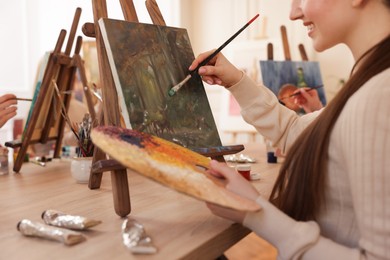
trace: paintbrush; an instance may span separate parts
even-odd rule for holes
[[[65,121],[66,122],[73,133],[78,141],[80,140],[80,139],[77,133],[74,128],[73,124],[68,115],[64,104],[61,98],[60,92],[57,84],[55,80],[53,78],[52,80],[53,86],[57,97],[59,102],[61,106],[61,114]]]
[[[32,99],[24,98],[17,98],[19,97],[15,98],[16,100],[21,101],[32,101]]]
[[[235,38],[245,29],[256,19],[260,16],[258,14],[254,17],[239,30],[224,43],[210,55],[204,60],[194,69],[189,71],[189,74],[185,77],[186,78],[173,87],[168,91],[168,95],[171,96],[175,95],[176,92],[193,76],[197,73],[198,73],[199,68],[209,63],[211,59],[212,59],[225,47]]]
[[[285,99],[300,95],[301,95],[301,92],[297,92],[295,93],[290,95],[282,98],[278,100],[281,101]],[[306,92],[309,92],[313,90],[318,89],[323,87],[323,85],[318,85],[320,86],[311,87],[313,88],[306,89]]]

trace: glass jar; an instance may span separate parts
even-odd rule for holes
[[[266,146],[267,158],[267,162],[270,163],[277,163],[277,157],[275,151],[276,150],[273,146],[272,142],[268,140],[266,140]]]
[[[90,175],[93,157],[73,157],[71,161],[71,173],[72,177],[76,180],[77,183],[88,183]]]
[[[5,175],[9,173],[9,169],[8,154],[8,149],[4,147],[0,147],[0,175]]]

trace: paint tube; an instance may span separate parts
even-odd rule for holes
[[[122,236],[124,245],[134,254],[153,254],[157,252],[157,248],[152,245],[152,240],[146,233],[144,229],[143,225],[132,219],[126,219],[122,225]]]
[[[89,219],[85,217],[66,214],[60,211],[49,209],[50,210],[45,210],[42,214],[42,218],[45,223],[49,225],[65,228],[69,229],[80,230],[85,230],[101,223],[101,221],[97,220]]]
[[[50,226],[40,223],[31,221],[27,219],[23,219],[17,224],[17,228],[19,232],[26,236],[43,238],[57,241],[69,246],[80,243],[86,239],[81,233],[77,232],[56,227]]]

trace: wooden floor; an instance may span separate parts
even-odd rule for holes
[[[243,239],[238,243],[225,252],[225,256],[230,260],[243,260],[241,259],[250,260],[273,260],[277,259],[277,252],[275,248],[266,241],[260,238],[253,233],[252,233]]]

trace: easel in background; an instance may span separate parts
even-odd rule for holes
[[[123,126],[121,123],[121,115],[119,109],[118,97],[111,70],[100,29],[98,24],[99,18],[108,18],[106,0],[92,0],[94,19],[94,24],[90,23],[84,24],[83,31],[86,36],[95,37],[97,49],[99,65],[100,82],[102,83],[103,107],[103,112],[100,117],[99,125]],[[131,211],[130,197],[128,184],[127,171],[124,167],[114,160],[107,159],[107,155],[99,149],[95,149],[93,164],[89,181],[89,189],[96,189],[100,188],[103,171],[111,171],[111,179],[115,212],[122,217],[128,215]],[[206,156],[220,160],[224,160],[223,155],[233,153],[237,153],[245,148],[241,145],[237,145],[230,147],[200,148],[196,151]],[[146,0],[146,7],[152,20],[153,24],[165,26],[165,22],[155,0]],[[139,22],[134,5],[132,0],[120,0],[121,5],[125,20],[131,22]]]
[[[289,44],[286,27],[284,25],[280,27],[282,42],[285,60],[287,61],[291,61],[291,56]],[[301,57],[302,61],[308,61],[307,53],[306,52],[303,44],[299,44],[298,47]],[[267,59],[270,60],[274,60],[273,47],[272,43],[268,43],[267,48]]]
[[[82,46],[82,37],[78,37],[76,43],[73,57],[70,56],[77,28],[81,14],[81,9],[77,8],[75,13],[66,47],[64,53],[60,53],[65,40],[66,30],[61,31],[54,49],[50,54],[45,70],[41,86],[29,122],[21,140],[15,140],[11,142],[7,142],[6,146],[13,148],[19,148],[14,164],[13,171],[19,172],[23,163],[27,149],[30,144],[40,143],[44,144],[51,140],[55,140],[54,157],[59,159],[62,146],[62,141],[64,133],[65,120],[61,115],[61,110],[64,106],[66,114],[70,103],[71,95],[63,94],[59,100],[53,86],[53,80],[58,87],[60,93],[66,93],[71,91],[73,87],[75,74],[76,70],[79,69],[83,85],[87,87],[87,84],[83,62],[79,54]],[[92,100],[89,90],[84,87],[84,93],[86,97],[90,114],[94,120],[95,117]]]

